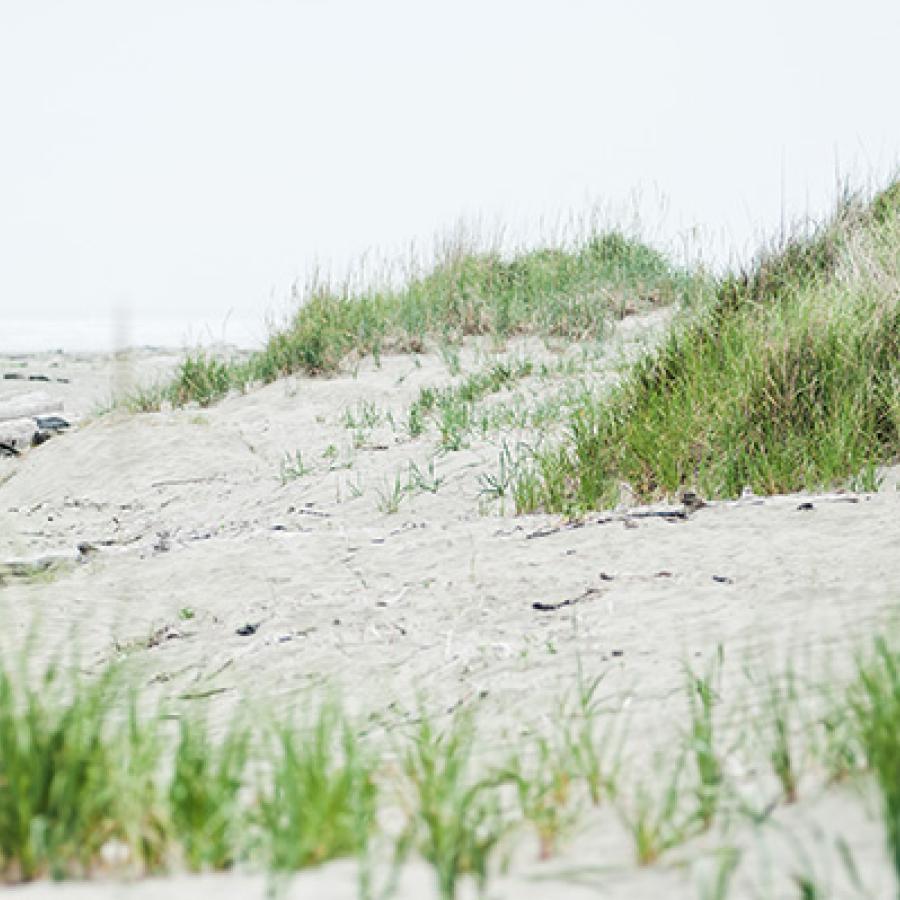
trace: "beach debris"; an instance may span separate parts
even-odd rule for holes
[[[14,397],[0,398],[0,442],[7,451],[4,455],[19,455],[23,450],[46,442],[53,434],[70,427],[70,423],[60,415],[63,403],[42,392],[34,392]],[[9,450],[18,451],[12,454]]]
[[[4,441],[0,441],[0,456],[20,456],[20,451],[12,444]]]
[[[172,624],[164,624],[152,631],[145,643],[145,648],[150,649],[159,646],[165,642],[182,638],[186,635]]]
[[[683,508],[673,507],[660,509],[642,509],[628,510],[610,515],[601,515],[589,518],[580,518],[565,521],[561,524],[542,527],[525,535],[527,540],[551,536],[562,532],[581,528],[587,525],[603,525],[615,522],[620,522],[627,528],[638,528],[638,523],[632,520],[644,518],[658,518],[672,522],[688,520],[689,512]],[[701,506],[706,506],[706,502],[700,501]]]
[[[681,496],[681,502],[685,511],[689,514],[697,511],[707,505],[703,499],[694,491],[690,490],[685,490]]]
[[[330,513],[313,508],[314,504],[312,502],[308,502],[302,507],[289,506],[286,511],[288,514],[292,513],[314,517],[325,518],[330,518],[331,514]]]
[[[661,518],[665,520],[687,520],[689,512],[684,509],[672,508],[657,510],[639,510],[633,511],[628,514],[628,518]],[[706,505],[700,500],[700,505],[695,508]]]
[[[235,634],[245,637],[254,635],[257,631],[261,623],[250,623],[248,622],[236,629]]]
[[[15,456],[33,445],[34,437],[39,432],[33,419],[29,417],[18,417],[4,420],[0,420],[0,442],[17,452]]]
[[[525,535],[527,540],[550,536],[565,531],[577,529],[584,527],[586,523],[583,519],[567,520],[559,525],[543,527]],[[612,521],[612,516],[611,518],[594,520],[591,524],[601,524],[606,521]]]
[[[715,582],[725,584],[734,584],[733,579],[727,576],[719,575],[713,575],[711,579]]]
[[[812,511],[814,508],[814,503],[807,501],[800,503],[797,507],[797,511]]]
[[[54,378],[41,374],[26,375],[25,373],[17,372],[7,372],[3,374],[3,380],[12,380],[36,382],[50,382],[54,381],[58,383],[66,384],[70,384],[70,379],[65,377],[58,377]]]
[[[211,697],[225,693],[234,689],[226,687],[218,687],[204,690],[188,692],[178,695],[178,699],[183,700],[202,700],[211,698]]]
[[[637,519],[658,518],[668,522],[687,521],[689,512],[681,508],[666,508],[664,509],[639,509],[627,511],[623,513],[610,516],[600,516],[586,521],[580,521],[577,525],[565,526],[566,527],[581,527],[586,524],[597,525],[602,525],[614,522],[621,522],[624,527],[630,529],[635,529],[639,527]],[[526,536],[529,538],[536,537],[543,537],[559,531],[563,528],[556,528],[533,533]]]
[[[156,488],[171,486],[180,486],[201,483],[211,483],[217,481],[228,481],[223,474],[215,474],[214,475],[175,479],[162,480],[151,482],[151,487]]]
[[[60,416],[56,415],[51,415],[47,416],[34,416],[37,427],[42,431],[58,432],[67,429],[71,427],[71,423]]]
[[[53,573],[85,561],[87,552],[82,549],[83,545],[79,544],[74,551],[47,553],[32,557],[14,558],[0,561],[0,584],[6,576],[24,579],[34,578]]]
[[[577,604],[585,600],[596,596],[603,592],[598,588],[589,587],[579,595],[575,597],[566,599],[555,603],[545,603],[538,601],[531,603],[534,610],[547,612],[554,611]]]

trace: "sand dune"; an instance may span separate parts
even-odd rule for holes
[[[478,476],[496,472],[502,440],[536,440],[534,432],[473,436],[465,450],[435,455],[435,433],[413,439],[383,419],[366,429],[347,428],[344,413],[364,401],[400,416],[422,386],[453,381],[440,355],[390,357],[334,379],[288,379],[206,409],[90,415],[124,381],[163,377],[178,355],[146,352],[127,362],[94,356],[0,358],[0,372],[50,370],[70,381],[41,387],[60,399],[78,427],[15,459],[0,459],[0,562],[60,555],[58,570],[38,581],[8,576],[0,588],[6,646],[17,643],[39,621],[39,650],[49,656],[74,640],[91,667],[127,653],[150,691],[205,705],[224,720],[237,706],[289,708],[304,703],[311,688],[334,685],[357,710],[377,713],[386,727],[403,728],[421,696],[437,712],[468,704],[478,708],[489,752],[507,745],[517,732],[547,723],[573,685],[578,667],[601,676],[609,701],[627,707],[636,766],[648,765],[683,719],[683,664],[709,660],[724,645],[727,676],[740,694],[745,664],[790,661],[801,671],[845,668],[856,643],[894,613],[900,593],[900,470],[887,471],[881,492],[740,499],[713,503],[682,519],[633,517],[626,508],[589,517],[576,528],[550,516],[515,517],[484,501]],[[519,898],[601,896],[695,897],[711,863],[701,846],[674,855],[686,864],[636,869],[614,811],[603,811],[558,859],[539,864],[525,845],[510,872],[493,883],[489,896]],[[812,859],[828,858],[829,834],[850,840],[870,886],[891,884],[877,816],[847,791],[833,791],[777,815]],[[262,897],[263,878],[233,875],[100,885],[37,885],[17,890],[25,897]],[[583,376],[597,385],[615,376],[616,365],[665,325],[660,315],[627,321]],[[354,866],[342,861],[298,877],[291,897],[355,897]],[[396,512],[385,512],[395,480],[432,463],[439,490],[404,495]],[[790,873],[793,845],[762,847],[747,844],[749,879],[757,877],[769,852],[772,871]],[[431,874],[414,865],[404,874],[402,897],[431,896]],[[533,341],[507,345],[503,354],[555,361],[561,353]],[[531,402],[558,389],[563,377],[526,379],[516,387]],[[460,359],[465,372],[490,356],[488,344],[470,344]],[[10,398],[29,384],[0,381],[0,395]],[[298,450],[308,474],[289,472]],[[846,876],[834,870],[835,896],[841,896]]]

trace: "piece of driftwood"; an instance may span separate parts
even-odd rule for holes
[[[611,515],[603,515],[587,519],[564,522],[558,525],[545,527],[526,534],[526,539],[542,538],[589,525],[602,525],[614,522],[623,522],[627,525],[636,526],[631,520],[638,518],[660,518],[668,521],[687,520],[691,512],[700,506],[691,508],[643,509],[636,509]]]
[[[71,552],[49,553],[34,557],[0,560],[0,581],[5,577],[30,578],[55,570],[75,565],[85,559],[85,554],[78,548]]]
[[[19,452],[31,446],[38,431],[34,418],[24,417],[0,421],[0,444]]]
[[[0,423],[12,420],[62,413],[64,403],[43,392],[32,392],[18,396],[0,399]]]
[[[689,512],[687,509],[679,509],[654,510],[639,510],[633,511],[627,514],[629,518],[649,518],[678,519],[683,520],[688,518]]]
[[[556,602],[533,602],[531,607],[535,610],[545,612],[556,611],[565,607],[574,605],[602,593],[598,588],[589,587],[579,595],[575,597]]]
[[[68,427],[69,423],[59,415],[63,407],[63,403],[42,392],[32,392],[26,394],[0,399],[0,448],[4,455],[17,455],[27,448],[44,442],[54,434]]]

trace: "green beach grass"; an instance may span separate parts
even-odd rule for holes
[[[746,486],[761,494],[830,487],[855,479],[855,486],[871,491],[878,486],[877,467],[900,458],[900,182],[895,182],[867,204],[853,198],[843,201],[833,219],[808,236],[789,239],[778,249],[762,255],[748,272],[721,279],[710,302],[686,313],[660,348],[637,362],[619,387],[605,395],[589,397],[572,413],[564,442],[537,455],[519,511],[539,509],[575,512],[616,504],[622,481],[643,501],[671,496],[687,486],[709,498],[738,497]]]
[[[433,868],[439,895],[453,899],[466,879],[489,883],[515,840],[530,834],[543,858],[555,857],[597,808],[612,810],[640,866],[655,866],[692,841],[724,841],[715,896],[724,897],[739,861],[726,831],[735,824],[765,830],[773,810],[804,803],[810,781],[826,791],[838,780],[863,782],[876,792],[888,853],[900,883],[900,651],[892,631],[861,652],[850,680],[809,687],[788,671],[767,674],[758,708],[721,725],[731,702],[721,683],[722,656],[702,673],[687,668],[682,727],[664,745],[652,771],[631,768],[624,714],[600,709],[595,680],[558,704],[562,714],[547,730],[514,735],[504,757],[493,761],[480,752],[478,717],[468,708],[446,718],[421,713],[413,732],[382,743],[336,702],[314,703],[295,721],[236,719],[222,732],[172,706],[146,710],[117,666],[89,678],[61,665],[30,676],[21,661],[0,660],[0,875],[11,883],[41,878],[245,868],[284,875],[341,857],[361,860],[360,895],[368,897],[372,846],[392,846],[397,865],[414,853]],[[135,409],[215,401],[289,373],[326,376],[365,356],[443,348],[455,383],[423,387],[398,423],[410,440],[432,440],[435,453],[451,453],[494,426],[564,424],[548,446],[503,442],[497,475],[478,476],[482,501],[513,500],[517,513],[544,510],[573,516],[619,502],[623,483],[640,500],[668,498],[687,488],[712,498],[839,486],[877,489],[880,466],[900,459],[900,181],[868,200],[846,198],[828,222],[761,255],[747,271],[720,277],[683,271],[643,244],[619,234],[595,234],[574,246],[538,249],[509,258],[469,247],[455,250],[401,287],[353,291],[312,287],[301,299],[295,317],[249,360],[237,363],[196,353],[184,360],[174,383],[132,397]],[[602,391],[583,381],[552,399],[553,410],[540,413],[502,403],[520,381],[540,376],[531,360],[493,362],[477,373],[455,372],[452,348],[468,336],[554,335],[571,342],[600,340],[610,319],[664,304],[680,309],[669,335]],[[395,513],[416,492],[436,493],[444,480],[432,456],[420,466],[410,461],[377,491],[380,512]],[[392,413],[366,404],[344,414],[358,442]],[[286,451],[278,473],[283,486],[315,471],[316,457]],[[738,786],[729,766],[735,747],[746,748],[748,778]],[[831,699],[819,719],[808,715],[809,690]],[[332,444],[317,465],[337,466],[340,451]],[[802,896],[816,896],[813,881],[797,882]],[[384,829],[385,813],[401,816],[399,828]]]
[[[162,403],[211,405],[232,390],[244,391],[289,374],[328,375],[352,360],[388,352],[422,352],[427,346],[449,348],[471,335],[490,335],[500,341],[514,335],[556,336],[571,342],[601,339],[611,318],[671,304],[681,312],[662,346],[637,361],[613,390],[581,391],[576,402],[557,403],[554,411],[564,424],[564,437],[520,460],[513,478],[504,477],[518,513],[542,510],[571,514],[616,505],[623,483],[641,501],[667,498],[688,487],[708,498],[737,497],[746,487],[763,494],[846,485],[872,490],[878,487],[878,466],[900,459],[900,182],[895,181],[868,202],[848,195],[828,222],[763,252],[749,269],[717,278],[676,267],[657,251],[618,232],[594,233],[579,241],[506,256],[469,245],[452,245],[429,272],[411,277],[402,287],[334,288],[315,284],[301,295],[292,321],[272,334],[266,346],[244,361],[228,361],[197,352],[184,359],[173,382],[134,394],[126,402],[133,410],[157,410]],[[451,388],[424,389],[405,414],[409,438],[424,436],[430,421],[438,428],[441,450],[460,450],[473,430],[485,431],[504,417],[478,411],[476,401],[531,373],[532,363],[499,363]]]
[[[471,239],[445,245],[429,272],[413,273],[402,286],[340,287],[315,282],[297,294],[297,309],[289,323],[273,332],[264,348],[244,361],[221,360],[200,351],[185,357],[172,383],[134,393],[125,403],[137,412],[158,409],[164,401],[179,406],[193,401],[205,407],[234,390],[242,391],[290,374],[325,375],[336,373],[349,358],[378,357],[385,352],[422,352],[429,346],[457,344],[467,336],[490,335],[499,340],[524,333],[577,341],[600,338],[611,319],[679,301],[704,289],[706,279],[675,266],[655,249],[618,231],[594,232],[581,238],[504,256],[495,249],[483,250]]]
[[[900,655],[895,632],[885,631],[858,653],[854,675],[845,681],[780,690],[777,702],[765,697],[752,716],[743,711],[721,735],[713,720],[713,708],[734,706],[714,667],[701,676],[687,670],[682,729],[657,752],[653,774],[633,767],[621,709],[600,707],[594,698],[598,680],[559,702],[560,716],[549,732],[517,737],[507,757],[486,757],[475,708],[460,710],[442,722],[422,710],[417,728],[393,740],[369,737],[333,698],[288,722],[264,715],[251,723],[239,715],[215,732],[201,719],[161,705],[138,712],[137,695],[126,690],[123,669],[113,666],[88,679],[69,665],[27,675],[23,664],[0,669],[0,876],[9,883],[45,877],[80,878],[113,872],[129,876],[176,871],[221,871],[235,867],[282,876],[340,857],[360,860],[360,885],[370,885],[372,846],[391,847],[396,866],[415,853],[433,867],[439,896],[453,899],[466,877],[487,885],[513,843],[529,833],[537,838],[540,858],[554,858],[598,807],[611,806],[633,842],[635,864],[649,867],[701,835],[727,834],[737,821],[765,830],[773,807],[755,813],[739,796],[749,793],[746,777],[738,786],[726,763],[736,747],[752,748],[747,763],[761,785],[769,784],[773,767],[783,788],[773,806],[797,803],[796,780],[800,775],[828,790],[830,752],[794,757],[787,782],[780,752],[783,722],[794,722],[791,740],[814,748],[822,717],[808,713],[825,693],[832,699],[825,717],[846,748],[842,776],[872,784],[879,798],[887,851],[900,883],[900,800],[897,793],[900,728]],[[402,812],[403,825],[385,831],[380,811]],[[776,742],[752,740],[775,727]]]

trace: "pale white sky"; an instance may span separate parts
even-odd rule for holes
[[[412,239],[423,241],[463,216],[521,224],[598,201],[620,209],[636,190],[644,197],[648,232],[671,241],[694,225],[703,226],[708,255],[746,251],[758,231],[778,229],[783,209],[789,219],[826,209],[833,200],[836,168],[859,183],[883,178],[899,160],[900,4],[893,0],[793,2],[589,2],[585,0],[454,0],[0,0],[0,350],[58,341],[61,326],[73,345],[107,338],[114,310],[129,309],[136,339],[179,340],[213,332],[241,342],[263,335],[265,315],[282,311],[291,284],[316,257],[341,267],[370,247],[399,248]],[[661,193],[668,203],[665,217],[655,199]]]

